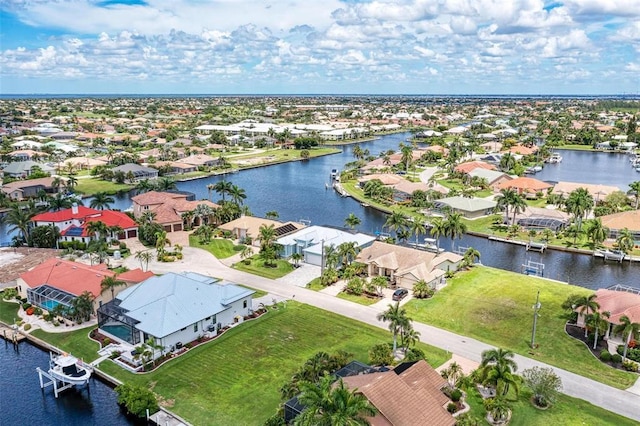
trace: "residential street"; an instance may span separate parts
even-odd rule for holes
[[[271,280],[232,269],[225,265],[206,251],[190,247],[183,247],[184,260],[173,263],[159,263],[154,260],[149,263],[149,269],[157,273],[191,271],[217,277],[265,291],[279,298],[292,299],[385,329],[386,325],[376,319],[377,314],[386,308],[385,304],[377,304],[370,306],[359,305],[327,294],[306,289],[303,285],[310,281],[310,277],[319,275],[319,268],[308,265],[304,265],[286,277],[279,280]],[[564,393],[587,401],[593,404],[635,420],[640,421],[640,379],[632,389],[634,393],[627,390],[620,390],[564,370],[552,367],[562,379]],[[493,347],[476,340],[420,323],[414,322],[414,328],[421,333],[421,341],[475,361],[480,361],[482,351]],[[520,371],[534,366],[547,367],[552,366],[516,354],[515,360]],[[132,255],[123,262],[129,268],[140,267],[139,262]],[[298,274],[305,281],[300,283],[294,281]],[[307,269],[314,269],[310,274]]]

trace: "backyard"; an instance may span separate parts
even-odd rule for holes
[[[565,321],[561,304],[572,294],[592,294],[591,290],[492,268],[478,266],[469,271],[458,273],[445,288],[437,292],[433,298],[424,300],[413,299],[405,305],[408,315],[416,321],[426,323],[486,342],[496,346],[510,349],[517,353],[567,370],[620,389],[625,389],[632,385],[638,377],[634,374],[616,370],[596,360],[582,343],[568,336],[564,330]],[[533,307],[539,289],[541,306],[535,341],[540,346],[534,350],[529,347],[531,336]]]
[[[289,302],[261,317],[232,329],[210,343],[195,348],[151,373],[140,375],[128,373],[109,361],[102,362],[100,369],[123,381],[151,387],[169,408],[193,424],[224,425],[258,425],[274,413],[280,400],[279,387],[285,383],[302,363],[319,351],[331,353],[342,349],[354,354],[354,359],[368,362],[368,350],[375,344],[392,341],[390,333],[376,327],[366,325],[326,311],[294,302]],[[85,352],[97,349],[97,345],[86,338],[88,329],[63,336],[38,332],[38,336],[88,360],[92,359]],[[430,365],[438,366],[450,357],[442,350],[422,344],[417,344],[427,355]]]

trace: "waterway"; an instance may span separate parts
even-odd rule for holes
[[[178,183],[178,189],[195,193],[197,199],[208,198],[207,185],[225,179],[244,189],[247,195],[246,203],[255,216],[264,216],[267,211],[278,211],[281,220],[307,220],[316,225],[344,226],[344,219],[352,212],[362,220],[357,229],[363,232],[374,234],[383,230],[386,215],[370,207],[364,207],[352,198],[342,197],[326,185],[330,182],[331,169],[342,169],[346,163],[354,160],[352,144],[341,147],[343,152],[302,162],[293,162],[241,171],[240,173],[209,177],[201,179]],[[640,265],[632,264],[605,263],[588,255],[548,250],[544,253],[526,252],[524,247],[491,241],[485,238],[466,235],[455,243],[456,247],[474,247],[480,251],[482,264],[521,273],[523,264],[529,261],[544,263],[545,267],[545,277],[594,289],[606,287],[616,284],[640,287],[638,276]],[[534,177],[546,180],[609,184],[626,189],[629,182],[640,179],[640,175],[631,168],[626,155],[597,153],[578,151],[562,151],[563,163],[547,166]],[[384,136],[378,140],[360,143],[361,148],[369,150],[372,156],[391,149],[396,151],[400,143],[410,137],[409,132]],[[113,208],[126,209],[131,206],[130,195],[125,194],[117,197]],[[450,250],[453,244],[450,240],[441,237],[441,247]],[[214,201],[219,197],[214,193]]]
[[[91,379],[88,388],[70,389],[61,393],[56,400],[51,387],[41,391],[36,367],[48,368],[49,354],[25,341],[16,346],[0,340],[0,363],[3,372],[0,384],[0,425],[16,425],[30,422],[43,426],[77,425],[116,426],[133,425],[119,409],[115,392],[107,385],[96,379]]]

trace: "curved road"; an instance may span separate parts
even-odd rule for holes
[[[267,279],[233,269],[225,265],[231,262],[227,259],[222,262],[204,250],[190,247],[183,247],[184,258],[181,262],[163,263],[152,260],[149,264],[149,269],[157,273],[190,271],[216,277],[262,290],[282,299],[292,299],[366,323],[380,328],[387,329],[385,324],[377,320],[377,315],[387,307],[378,305],[365,306],[301,287],[310,281],[309,275],[319,276],[319,268],[305,265],[280,280]],[[564,393],[573,397],[580,398],[605,409],[640,422],[640,378],[632,391],[618,389],[532,359],[516,354],[515,360],[521,370],[535,366],[552,368],[562,380]],[[480,362],[482,352],[494,347],[477,340],[414,321],[414,328],[421,333],[421,341],[475,361]],[[125,260],[124,265],[130,268],[140,267],[139,262],[131,256]],[[296,283],[296,276],[301,276],[300,281]]]

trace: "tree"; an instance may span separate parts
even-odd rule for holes
[[[136,386],[128,384],[121,384],[114,389],[118,395],[118,404],[123,405],[129,413],[140,418],[145,418],[147,410],[151,413],[155,413],[159,409],[156,398],[153,392],[144,386]]]
[[[621,333],[625,342],[624,347],[623,356],[623,360],[626,360],[627,353],[629,344],[632,339],[638,339],[640,332],[640,323],[633,323],[627,315],[624,315],[619,318],[620,323],[615,326],[613,330],[615,334]]]
[[[441,374],[449,383],[453,387],[455,387],[458,381],[463,375],[464,373],[462,368],[457,362],[453,361],[448,368],[444,369]]]
[[[597,297],[595,293],[588,296],[583,296],[578,299],[575,304],[575,309],[586,318],[592,313],[596,312],[600,307],[600,306],[596,299]],[[585,338],[587,337],[588,333],[587,327],[585,325]]]
[[[11,226],[7,229],[12,232],[18,230],[25,242],[29,239],[29,233],[31,222],[31,220],[36,213],[28,208],[24,208],[16,203],[11,205],[10,209],[2,221]]]
[[[125,286],[127,283],[125,281],[119,280],[115,277],[107,276],[101,282],[101,295],[106,291],[110,290],[112,295],[112,300],[115,298],[114,293],[116,287]]]
[[[582,228],[582,220],[594,206],[594,200],[590,193],[584,188],[578,188],[570,193],[565,203],[566,208],[569,213],[573,215],[577,225],[578,232],[580,232]]]
[[[596,250],[597,248],[602,246],[602,244],[607,237],[609,233],[609,228],[605,227],[602,223],[601,218],[595,218],[587,221],[586,228],[586,233],[592,244],[593,249]]]
[[[609,327],[609,322],[606,320],[610,317],[610,313],[605,311],[601,313],[597,311],[595,311],[586,318],[586,324],[594,329],[594,342],[593,349],[595,350],[598,342],[599,332],[604,330]]]
[[[401,212],[393,211],[391,215],[388,216],[385,222],[384,226],[393,231],[397,233],[401,230],[405,229],[407,227],[408,223],[407,219],[403,216]]]
[[[157,179],[155,183],[155,188],[159,191],[163,191],[176,190],[177,186],[176,182],[172,178],[164,176]]]
[[[635,207],[636,211],[639,207],[640,197],[640,181],[635,181],[628,185],[631,188],[630,193],[633,194],[635,201]]]
[[[372,365],[385,366],[392,364],[394,360],[394,357],[392,349],[390,345],[385,343],[373,345],[369,351],[369,361]]]
[[[504,422],[508,417],[510,411],[510,407],[508,402],[505,397],[495,396],[497,397],[486,399],[483,404],[485,408],[495,423]]]
[[[404,324],[410,321],[406,315],[406,310],[400,307],[399,302],[396,302],[396,304],[389,304],[387,310],[377,315],[377,319],[380,321],[387,322],[388,324],[388,328],[393,335],[393,352],[395,353],[397,346],[397,337],[401,330]]]
[[[433,297],[434,291],[429,285],[426,281],[421,279],[415,283],[412,290],[414,297],[419,299]]]
[[[90,203],[90,207],[96,209],[103,210],[109,208],[111,204],[115,202],[115,199],[105,192],[96,192],[94,196]]]
[[[444,225],[445,231],[445,235],[451,238],[453,247],[455,243],[455,239],[462,237],[467,230],[467,226],[463,221],[463,217],[461,213],[448,213],[445,219]]]
[[[436,217],[431,220],[431,226],[430,233],[431,237],[435,239],[436,243],[437,250],[439,253],[439,237],[446,235],[446,226],[444,220],[440,217]]]
[[[352,229],[355,229],[361,222],[360,218],[357,217],[354,213],[350,213],[348,217],[345,220],[345,226],[346,226]]]
[[[300,253],[296,252],[291,255],[291,259],[293,260],[296,267],[298,266],[300,261],[303,259],[303,255]]]
[[[514,156],[510,153],[505,153],[501,158],[499,167],[501,171],[506,172],[510,171],[511,170],[516,166],[517,162],[517,161]]]
[[[375,415],[377,411],[362,393],[357,392],[357,389],[351,390],[346,387],[341,378],[335,385],[332,376],[325,374],[318,384],[306,382],[301,384],[301,394],[298,398],[299,402],[305,406],[304,410],[294,421],[294,425],[301,426],[326,426],[341,425],[345,426],[368,425],[366,417]]]
[[[409,172],[409,168],[411,164],[413,157],[412,158],[413,151],[412,147],[409,145],[401,145],[401,161],[405,166],[405,171]]]
[[[97,239],[101,239],[106,240],[108,229],[107,225],[103,222],[99,220],[89,222],[86,228],[89,234]]]
[[[230,182],[223,180],[222,180],[213,185],[213,190],[215,190],[222,198],[223,203],[226,199],[225,200],[226,195],[229,195],[233,186],[234,185]]]
[[[475,264],[476,260],[479,261],[481,256],[480,252],[476,249],[472,247],[469,247],[465,252],[463,256],[463,263],[466,265],[471,266]]]
[[[505,211],[505,221],[508,221],[510,208],[516,196],[518,196],[517,192],[511,188],[505,188],[500,190],[500,194],[496,197],[497,201],[497,208]]]
[[[57,193],[54,197],[51,197],[47,199],[48,208],[55,211],[59,211],[65,209],[72,208],[73,204],[77,202],[61,193]]]
[[[93,305],[94,297],[89,291],[85,291],[70,301],[70,305],[71,309],[71,315],[73,320],[79,324],[90,319],[90,317],[93,313]]]
[[[275,220],[279,218],[279,214],[277,211],[273,210],[265,213],[265,218]]]
[[[510,388],[513,387],[517,395],[519,392],[519,385],[520,379],[508,365],[503,363],[494,363],[486,366],[482,369],[481,374],[483,384],[493,386],[496,390],[496,394],[506,396]]]
[[[168,239],[166,231],[163,230],[156,233],[156,244],[155,244],[157,251],[157,255],[159,259],[164,253],[165,249],[165,246],[171,246],[171,241]]]
[[[199,243],[202,244],[207,244],[210,242],[213,235],[213,229],[211,226],[207,225],[206,225],[199,226],[193,234],[193,235],[199,237]]]
[[[530,388],[533,393],[533,400],[534,404],[540,407],[547,407],[555,403],[559,394],[562,389],[562,381],[555,373],[553,369],[549,368],[535,367],[524,370],[522,374],[525,384]]]
[[[30,233],[30,242],[34,247],[49,248],[56,248],[58,240],[61,235],[59,229],[52,224],[50,225],[46,225],[38,226],[32,229]]]
[[[245,190],[235,185],[231,185],[229,189],[228,194],[230,197],[232,202],[233,202],[239,206],[243,205],[244,201],[247,197]]]
[[[342,243],[337,247],[338,255],[342,260],[343,266],[349,265],[355,258],[360,250],[360,249],[356,242],[350,241],[352,242],[346,242]]]
[[[425,220],[421,217],[414,217],[412,223],[411,221],[410,228],[411,232],[415,235],[416,239],[416,243],[419,243],[418,242],[420,235],[425,235],[427,231],[427,228]]]
[[[135,258],[136,259],[140,262],[141,267],[145,272],[148,268],[148,266],[150,259],[151,261],[152,256],[151,252],[148,250],[144,250],[146,251],[140,251],[136,253]]]
[[[618,236],[616,240],[617,245],[619,250],[623,252],[625,255],[631,252],[635,244],[634,238],[632,233],[630,232],[628,228],[625,228],[620,231]]]

